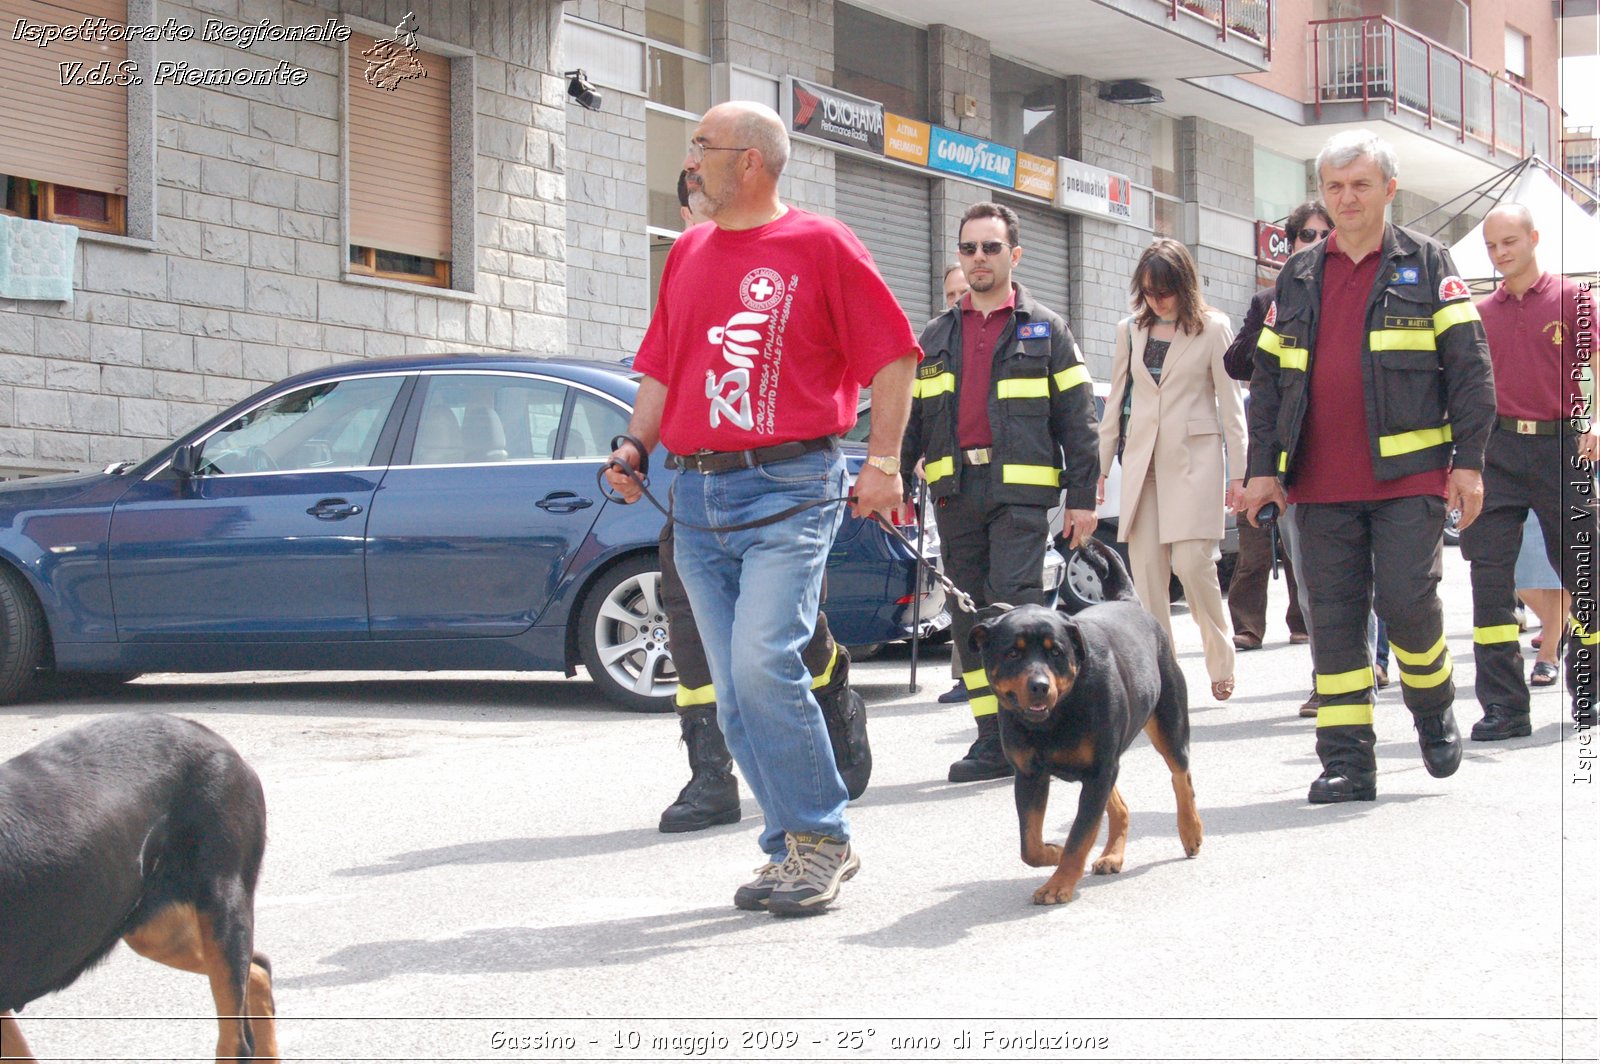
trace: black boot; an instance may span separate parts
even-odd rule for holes
[[[1414,714],[1414,723],[1418,733],[1419,746],[1425,766],[1430,775],[1436,778],[1450,777],[1460,765],[1463,751],[1459,733],[1451,707],[1447,706],[1439,713]]]
[[[999,719],[997,714],[988,714],[977,718],[978,736],[963,759],[957,761],[950,766],[948,776],[949,782],[967,782],[1005,778],[1014,775],[1014,767],[1004,755],[999,733]]]
[[[849,800],[857,800],[867,787],[872,769],[872,757],[867,734],[866,710],[863,698],[848,685],[849,661],[848,650],[841,645],[837,649],[838,656],[830,683],[815,693],[822,710],[837,768],[846,786]]]
[[[661,814],[659,830],[664,833],[678,833],[702,830],[714,825],[737,823],[741,816],[737,781],[732,772],[732,761],[717,723],[715,707],[700,707],[680,715],[682,738],[687,747],[692,776],[675,801]]]

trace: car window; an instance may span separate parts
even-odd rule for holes
[[[288,393],[246,412],[207,438],[202,446],[197,469],[204,476],[329,468],[353,468],[369,466],[386,420],[403,380],[399,374],[324,382]]]
[[[473,373],[469,374],[440,374],[430,377],[412,452],[411,463],[420,465],[545,460],[555,458],[563,409],[570,389],[560,382],[516,374]]]
[[[616,404],[586,392],[576,390],[571,419],[561,456],[566,459],[585,458],[606,458],[612,453],[611,441],[617,436],[626,432],[629,418],[628,413]]]

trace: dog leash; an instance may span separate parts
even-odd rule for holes
[[[730,525],[702,526],[676,517],[670,507],[664,507],[650,490],[648,474],[649,462],[648,451],[636,437],[622,433],[611,441],[613,452],[624,442],[632,444],[641,458],[639,469],[635,468],[624,460],[613,456],[607,459],[597,471],[597,481],[601,494],[610,501],[626,505],[628,501],[612,491],[605,479],[605,472],[613,466],[638,484],[644,497],[669,521],[681,527],[708,533],[724,533],[748,530],[776,523],[812,508],[857,501],[857,497],[849,495],[816,500],[794,505],[767,517]],[[976,615],[977,608],[971,595],[958,587],[884,516],[875,512],[872,516],[880,526],[911,552],[919,565],[933,575],[964,612]]]

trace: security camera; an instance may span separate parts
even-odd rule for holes
[[[602,107],[602,95],[587,78],[585,71],[579,69],[567,72],[563,75],[570,79],[567,91],[569,96],[585,109],[597,111]]]

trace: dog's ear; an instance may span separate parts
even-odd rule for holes
[[[1062,625],[1063,630],[1073,647],[1075,656],[1078,661],[1082,661],[1087,656],[1086,646],[1079,626],[1070,620],[1066,620]]]
[[[991,627],[996,620],[1010,611],[1010,607],[991,605],[984,607],[977,612],[977,622],[969,633],[968,644],[971,650],[980,654],[989,637]]]

